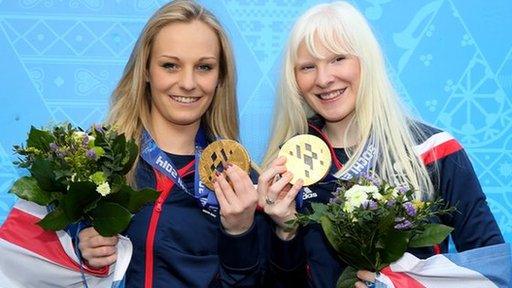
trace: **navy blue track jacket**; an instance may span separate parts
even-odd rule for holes
[[[451,237],[458,251],[463,251],[479,247],[503,243],[504,241],[498,226],[486,202],[486,198],[483,192],[467,155],[457,141],[447,133],[421,123],[422,133],[415,148],[430,171],[436,166],[439,177],[432,178],[435,189],[448,204],[457,206],[457,211],[450,215],[439,217],[438,222],[454,227]],[[270,263],[271,272],[276,280],[274,287],[335,287],[338,278],[346,265],[339,260],[324,235],[319,224],[311,224],[300,228],[296,237],[290,241],[282,241],[272,232]],[[304,207],[308,207],[311,202],[318,202],[327,203],[335,189],[333,184],[319,182],[304,193]],[[314,117],[310,123],[310,134],[322,137],[320,131],[323,125],[322,121]],[[434,247],[410,250],[416,256],[424,259],[435,254]],[[343,149],[335,148],[335,156],[341,163],[345,163],[348,159]],[[448,239],[441,244],[439,252],[444,253],[448,252]],[[331,172],[336,170],[333,166]]]
[[[148,288],[179,287],[258,287],[262,278],[263,254],[266,248],[262,247],[267,242],[261,240],[261,233],[268,237],[268,225],[264,217],[257,212],[254,224],[250,230],[239,236],[228,235],[221,228],[220,215],[211,213],[202,209],[193,196],[187,194],[177,184],[169,189],[169,184],[144,161],[140,158],[136,171],[136,181],[138,188],[152,187],[162,189],[160,197],[156,201],[143,207],[133,218],[126,234],[133,243],[133,255],[126,276],[126,287]],[[180,172],[187,189],[193,193],[194,189],[194,156],[169,155]]]

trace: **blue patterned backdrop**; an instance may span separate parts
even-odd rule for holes
[[[413,110],[427,121],[454,134],[467,149],[489,200],[490,205],[508,241],[512,240],[512,70],[512,2],[508,0],[361,0],[353,2],[369,19],[385,51],[389,65],[389,70],[400,93]],[[0,224],[4,220],[15,199],[7,191],[20,173],[13,165],[12,145],[23,141],[31,124],[40,126],[53,122],[68,121],[83,127],[102,120],[107,109],[109,94],[117,82],[127,58],[144,23],[154,10],[166,1],[156,0],[0,0],[0,98]],[[216,14],[227,28],[234,44],[239,75],[238,88],[242,140],[257,161],[261,160],[269,134],[276,81],[280,64],[280,55],[291,24],[304,10],[320,1],[282,0],[206,0],[201,2]]]

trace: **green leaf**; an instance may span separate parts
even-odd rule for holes
[[[52,163],[48,160],[39,158],[34,160],[34,162],[30,171],[32,175],[37,181],[39,187],[46,191],[59,190],[62,188],[55,184],[54,179],[53,168]]]
[[[36,178],[25,176],[16,181],[13,185],[10,191],[19,197],[19,198],[27,200],[43,206],[48,205],[52,200],[50,193],[41,189],[37,184]]]
[[[420,233],[413,236],[409,244],[410,247],[416,247],[414,248],[422,247],[426,247],[441,243],[453,230],[453,228],[442,224],[436,224],[432,223],[426,225],[424,230]]]
[[[128,225],[132,216],[130,212],[118,204],[114,203],[106,202],[102,202],[97,205],[97,207],[89,214],[92,218],[92,223],[93,227],[97,230],[99,234],[105,237],[108,237],[116,235],[122,232]]]
[[[326,214],[327,210],[327,205],[320,203],[313,202],[312,204],[311,202],[311,208],[313,209],[313,213],[307,217],[310,219],[310,220],[319,223],[321,223],[321,218]]]
[[[121,134],[117,136],[113,141],[112,147],[113,155],[124,155],[125,153],[126,139],[124,135],[125,134]]]
[[[388,233],[388,231],[391,231],[396,229],[394,228],[396,215],[394,212],[389,211],[386,216],[382,217],[378,224],[378,230],[379,234],[384,235]]]
[[[339,236],[335,231],[336,227],[333,223],[333,221],[326,216],[322,216],[320,219],[320,222],[323,230],[332,247],[338,252],[342,251],[342,243]]]
[[[135,213],[141,209],[143,205],[147,203],[154,202],[159,196],[160,194],[157,190],[147,188],[137,191],[132,190],[129,204],[127,208],[133,213]]]
[[[96,186],[94,183],[86,181],[88,182],[76,182],[71,184],[69,188],[68,192],[62,199],[61,204],[64,211],[67,217],[74,221],[78,220],[84,215],[84,210],[92,204],[102,196],[96,191]]]
[[[122,173],[125,174],[129,172],[133,165],[133,164],[137,158],[138,154],[138,147],[133,140],[132,141],[128,141],[126,144],[126,154],[122,162],[123,168]]]
[[[65,228],[74,221],[73,221],[67,217],[63,210],[59,207],[54,210],[48,214],[41,220],[37,223],[39,226],[46,230],[50,230],[55,231],[61,230]]]
[[[135,213],[140,210],[143,205],[147,203],[152,202],[156,200],[160,194],[159,192],[153,189],[148,188],[140,190],[134,190],[129,186],[124,184],[120,186],[119,192],[109,194],[106,199],[111,202],[117,203],[122,206],[129,210],[131,213]]]
[[[43,151],[49,151],[49,147],[50,143],[54,142],[55,138],[50,132],[42,130],[37,129],[33,126],[31,126],[31,128],[27,141],[27,147],[33,147]]]
[[[336,288],[353,288],[355,284],[358,280],[356,273],[357,273],[357,269],[350,266],[348,266],[348,267],[344,269],[341,275],[338,279],[337,281]]]
[[[386,266],[391,263],[401,258],[407,249],[410,237],[410,231],[401,231],[393,230],[388,232],[384,237],[379,240],[380,243],[379,246],[384,248],[381,251],[382,265]]]

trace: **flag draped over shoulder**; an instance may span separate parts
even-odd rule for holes
[[[459,253],[452,253],[436,255],[424,260],[420,259],[406,252],[404,256],[381,271],[380,275],[376,278],[376,287],[413,288],[442,288],[449,287],[472,288],[507,288],[512,287],[512,245],[507,243],[469,250]]]
[[[89,287],[108,288],[114,288],[119,287],[128,266],[132,253],[132,244],[128,238],[120,236],[117,246],[117,261],[111,266],[93,270],[85,266],[80,267],[79,259],[75,252],[71,237],[64,231],[46,231],[36,224],[41,219],[47,214],[47,208],[24,200],[18,200],[0,229],[0,288],[18,288],[36,287],[40,288],[53,287],[84,287],[82,269]]]

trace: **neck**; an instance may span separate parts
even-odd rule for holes
[[[323,130],[334,148],[345,148],[353,146],[357,144],[356,134],[353,127],[349,130],[346,139],[345,137],[351,117],[346,117],[340,121],[334,122],[330,122],[326,121]]]
[[[159,148],[168,153],[179,155],[193,155],[195,150],[195,138],[201,121],[186,125],[178,125],[165,120],[152,119],[151,128],[151,133]]]

